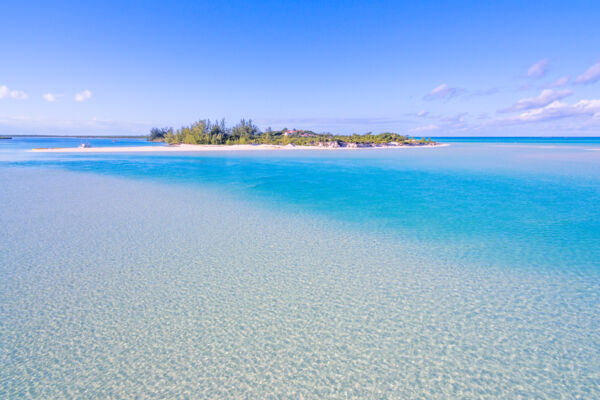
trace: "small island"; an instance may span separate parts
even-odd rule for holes
[[[310,150],[390,148],[425,147],[447,146],[425,138],[417,139],[395,133],[388,132],[377,134],[368,133],[364,134],[338,135],[327,133],[316,133],[309,130],[289,129],[285,128],[281,130],[275,131],[270,128],[263,132],[250,120],[243,119],[236,125],[230,128],[226,126],[224,120],[213,122],[207,119],[193,123],[176,130],[172,128],[152,128],[146,139],[150,142],[165,143],[165,146],[113,146],[97,147],[82,144],[78,147],[48,148],[35,148],[29,151],[38,152],[84,152],[97,153],[170,152],[238,151],[281,150]]]
[[[155,142],[164,142],[171,145],[265,145],[290,147],[301,146],[325,148],[364,148],[410,146],[434,146],[438,144],[429,138],[415,139],[395,133],[388,132],[377,134],[368,133],[364,134],[336,135],[329,133],[316,133],[309,130],[286,129],[274,131],[270,128],[263,132],[250,120],[243,119],[236,125],[231,128],[226,127],[224,120],[213,122],[208,119],[198,121],[188,126],[184,126],[177,130],[170,128],[152,128],[147,140]]]

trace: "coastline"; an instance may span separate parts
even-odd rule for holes
[[[357,150],[380,149],[419,148],[424,148],[445,147],[450,145],[442,142],[441,144],[409,145],[380,146],[362,147],[334,147],[312,146],[300,146],[280,145],[260,144],[254,145],[250,144],[222,145],[205,145],[185,144],[158,146],[90,147],[49,148],[35,148],[28,151],[31,152],[88,153],[101,153],[160,152],[185,152],[240,151],[290,150]]]

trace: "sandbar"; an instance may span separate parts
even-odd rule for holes
[[[253,151],[276,150],[353,150],[378,149],[417,148],[427,148],[447,146],[448,144],[407,145],[400,145],[390,146],[390,145],[355,148],[349,147],[341,147],[305,146],[276,145],[262,144],[213,145],[177,144],[179,145],[149,146],[132,146],[90,147],[41,148],[36,148],[29,151],[34,152],[87,153],[119,153],[142,152],[190,152],[223,151]]]

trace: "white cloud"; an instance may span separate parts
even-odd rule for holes
[[[547,70],[548,59],[544,59],[532,64],[528,70],[527,76],[531,77],[536,78],[544,76]]]
[[[410,130],[412,131],[410,132],[416,133],[420,132],[424,132],[436,130],[440,128],[439,126],[434,124],[430,124],[430,125],[421,126]]]
[[[591,116],[596,119],[600,119],[600,99],[585,100],[585,99],[572,104],[556,101],[544,107],[524,112],[517,116],[504,120],[510,122],[535,122],[561,118],[580,116]]]
[[[595,82],[599,80],[600,78],[600,62],[599,62],[589,68],[582,74],[577,77],[575,81],[577,83],[586,84]]]
[[[567,89],[563,90],[556,91],[551,89],[545,89],[539,95],[535,97],[525,98],[520,100],[514,104],[510,107],[499,111],[502,112],[509,112],[522,111],[531,109],[536,108],[543,107],[550,104],[555,101],[562,99],[572,94],[572,91]]]
[[[92,92],[88,90],[84,90],[84,91],[77,93],[74,98],[76,102],[82,102],[87,100],[91,98],[92,96]]]
[[[566,85],[569,81],[570,80],[570,76],[564,76],[562,77],[561,77],[556,80],[548,85],[546,86],[551,87],[558,87]]]
[[[443,99],[449,99],[458,95],[463,91],[460,88],[450,87],[447,83],[443,83],[434,89],[424,97],[426,100]]]
[[[47,93],[42,96],[44,99],[45,100],[49,102],[56,102],[60,96],[61,97],[63,96],[61,95],[51,93]]]
[[[425,110],[422,110],[417,113],[417,116],[422,117],[428,116],[429,112]]]
[[[9,89],[6,85],[2,85],[1,87],[0,85],[0,99],[5,98],[22,99],[26,99],[28,96],[24,91],[14,90]]]
[[[28,96],[24,91],[20,91],[13,90],[10,94],[11,97],[17,99],[24,99],[28,98]]]

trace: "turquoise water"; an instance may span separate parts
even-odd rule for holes
[[[0,141],[1,222],[0,275],[0,397],[47,397],[338,398],[598,398],[600,387],[600,140],[537,140],[454,141],[449,147],[344,151],[166,154],[73,154],[27,153],[29,147],[62,147],[65,140],[32,138]]]
[[[441,142],[450,143],[498,143],[529,144],[552,144],[567,145],[571,146],[576,145],[600,145],[600,137],[438,137],[433,139]]]

